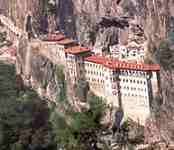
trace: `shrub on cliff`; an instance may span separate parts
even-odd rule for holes
[[[106,105],[103,98],[97,96],[92,93],[89,93],[87,98],[87,102],[88,102],[90,106],[89,113],[90,111],[94,122],[98,124],[99,124],[101,118],[103,114],[104,111],[105,113]]]
[[[64,67],[60,65],[57,65],[56,68],[56,72],[55,72],[56,74],[56,78],[60,91],[58,95],[57,96],[57,100],[60,101],[66,101],[67,99],[67,92],[66,94],[67,90],[67,85],[65,84],[67,84],[65,80]]]
[[[83,112],[72,112],[64,116],[63,114],[63,116],[57,112],[58,111],[53,112],[51,119],[54,127],[54,129],[56,136],[56,140],[60,145],[60,147],[63,147],[68,150],[82,150],[87,149],[86,146],[88,142],[87,140],[90,140],[90,136],[91,138],[95,133],[92,132],[96,130],[100,127],[100,123],[99,122],[101,118],[103,112],[105,108],[105,104],[103,101],[103,99],[96,96],[92,94],[91,94],[89,95],[88,96],[88,102],[90,106],[89,110],[87,110]],[[81,142],[84,141],[84,137],[86,141],[87,142]]]
[[[89,86],[88,82],[82,79],[79,79],[78,83],[75,85],[75,92],[77,96],[78,97],[79,97],[81,101],[86,101],[88,92],[89,90]]]
[[[4,42],[6,40],[7,34],[6,32],[0,32],[0,43]]]
[[[39,150],[37,149],[44,150],[56,150],[56,144],[54,141],[54,136],[51,124],[49,120],[50,111],[48,107],[47,102],[40,99],[35,92],[26,88],[26,92],[20,92],[19,97],[16,93],[15,76],[15,71],[14,66],[6,64],[0,63],[0,150]]]

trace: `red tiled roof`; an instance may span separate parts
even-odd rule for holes
[[[65,52],[73,54],[77,54],[91,51],[87,48],[79,46],[74,46],[66,49],[65,48]]]
[[[88,57],[87,58],[86,56],[85,61],[93,62],[94,63],[101,64],[106,67],[112,69],[128,69],[137,70],[152,71],[158,71],[160,70],[160,66],[157,64],[140,64],[132,63],[124,62],[117,60],[109,58],[108,58],[101,56],[93,55]]]
[[[4,50],[4,52],[10,54],[12,56],[16,56],[17,54],[17,48],[15,47],[9,47],[8,49]]]
[[[107,58],[102,56],[97,55],[93,55],[88,57],[87,58],[86,56],[85,61],[87,61],[99,64],[103,64],[110,59]]]
[[[48,34],[48,36],[46,40],[46,41],[50,41],[54,42],[62,40],[66,38],[64,34],[60,33],[55,33],[53,34]]]
[[[75,43],[77,42],[72,39],[66,38],[63,39],[56,42],[59,44],[64,45]]]

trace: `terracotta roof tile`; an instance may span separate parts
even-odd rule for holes
[[[124,62],[117,60],[109,58],[108,58],[101,56],[93,55],[88,57],[87,58],[86,56],[85,61],[93,62],[94,63],[101,64],[106,67],[112,69],[128,69],[137,70],[150,71],[154,70],[152,71],[158,71],[160,70],[160,66],[157,64],[140,64],[132,63]]]
[[[75,43],[76,43],[76,41],[72,39],[66,38],[63,39],[56,42],[59,44],[64,45]]]
[[[64,34],[60,33],[55,33],[53,34],[48,34],[48,36],[46,40],[46,41],[50,41],[54,42],[62,40],[66,38]]]
[[[65,52],[73,54],[77,54],[85,52],[89,52],[90,50],[87,48],[79,46],[75,46],[65,49]]]

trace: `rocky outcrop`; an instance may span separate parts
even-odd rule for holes
[[[2,9],[1,12],[8,17],[10,17],[15,24],[16,25],[20,28],[23,29],[25,29],[26,16],[30,13],[33,17],[33,22],[35,22],[35,25],[38,26],[37,22],[38,22],[41,15],[42,10],[41,7],[43,5],[41,0],[36,1],[34,0],[29,0],[31,1],[25,0],[23,0],[21,4],[21,1],[19,0],[0,0],[0,5]]]
[[[174,43],[172,36],[166,39],[168,40],[163,40],[158,48],[155,52],[154,57],[157,62],[161,65],[160,78],[161,76],[161,90],[158,97],[154,100],[153,106],[150,118],[147,120],[146,125],[146,132],[145,130],[146,136],[146,142],[149,143],[165,142],[166,144],[173,145],[174,139],[174,129],[173,131],[174,123],[173,118],[174,110],[173,112],[174,104],[173,98],[174,94],[173,90],[174,84],[174,77],[173,79],[174,73],[173,61],[174,57],[174,51],[173,47]]]
[[[38,49],[33,49],[33,48],[29,42],[25,37],[21,37],[20,41],[19,42],[19,46],[17,50],[17,59],[16,68],[17,74],[18,74],[22,75],[27,86],[30,86],[39,92],[41,96],[44,96],[54,100],[56,99],[56,94],[60,91],[59,87],[56,83],[55,74],[55,66],[50,60],[43,56],[38,53],[37,54]]]
[[[90,0],[66,0],[66,2],[63,0],[57,0],[57,11],[58,9],[57,16],[57,22],[60,28],[60,29],[64,30],[67,34],[71,36],[75,36],[81,43],[87,45],[100,45],[100,42],[104,40],[101,38],[103,35],[108,37],[107,40],[110,41],[114,41],[114,43],[117,43],[117,34],[115,34],[115,30],[118,28],[115,25],[107,27],[103,26],[99,29],[97,29],[97,25],[100,21],[102,17],[113,17],[117,16],[118,12],[117,7],[117,1],[109,0],[98,0],[94,1]],[[114,29],[110,29],[114,27],[116,28]],[[107,32],[109,30],[112,32]],[[104,44],[107,45],[107,42]]]
[[[131,35],[137,32],[136,36],[131,36],[139,40],[142,36],[142,41],[147,39],[147,59],[151,62],[155,61],[160,63],[161,67],[162,94],[159,96],[160,100],[156,98],[157,105],[154,106],[155,109],[153,117],[149,118],[149,123],[147,123],[147,128],[154,125],[154,133],[148,130],[146,135],[156,134],[158,130],[160,139],[169,142],[174,141],[173,136],[173,104],[173,69],[173,48],[171,44],[169,49],[164,47],[162,50],[158,48],[162,40],[168,36],[171,31],[173,31],[174,23],[174,5],[173,0],[55,0],[56,8],[55,17],[57,28],[65,32],[66,35],[73,37],[79,40],[81,44],[98,47],[102,47],[106,48],[110,45],[116,44],[118,41],[118,35],[128,33],[127,29],[128,25],[131,26],[132,21],[134,21]],[[28,1],[24,0],[21,4],[21,0],[0,0],[1,12],[12,18],[19,27],[23,29],[25,28],[25,19],[26,15],[30,10],[33,17],[34,26],[40,27],[40,16],[42,16],[43,8],[44,5],[41,0],[36,1],[32,0]],[[40,79],[48,81],[50,84],[55,82],[50,79],[52,75],[52,70],[54,68],[48,61],[48,60],[39,56],[37,60],[37,56],[32,58],[32,64],[31,64],[35,71],[32,75],[37,77],[35,78],[40,81]],[[26,72],[33,72],[29,68],[21,69],[29,62],[24,58],[32,54],[21,51],[19,56],[21,61],[18,63],[23,65],[17,68]],[[127,35],[121,40],[124,44],[128,39]],[[41,75],[36,72],[39,68],[42,73],[41,78],[36,78]],[[152,142],[147,135],[147,142],[150,143]],[[158,54],[158,56],[154,58],[154,54]],[[43,72],[44,69],[50,73]],[[53,16],[51,20],[55,20]],[[173,41],[169,42],[173,44]]]

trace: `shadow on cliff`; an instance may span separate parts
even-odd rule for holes
[[[66,35],[71,37],[76,38],[76,17],[74,13],[74,2],[73,4],[72,0],[58,0],[57,8],[56,13],[56,17],[57,29],[63,31]]]
[[[15,67],[12,65],[5,63],[4,63],[0,61],[0,99],[2,99],[12,97],[16,97],[16,91],[15,76]]]

